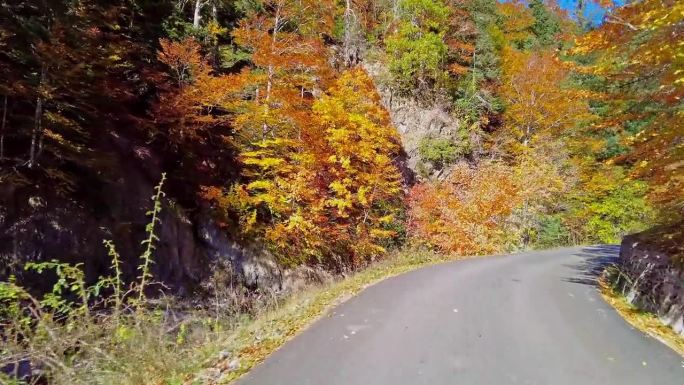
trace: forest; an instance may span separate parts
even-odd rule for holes
[[[321,271],[335,276],[348,275],[409,248],[453,255],[493,254],[566,245],[619,243],[622,237],[657,225],[676,225],[684,220],[684,3],[676,0],[576,0],[572,9],[562,8],[555,0],[17,0],[0,2],[0,366],[25,354],[33,362],[42,362],[41,380],[52,383],[141,383],[132,373],[147,373],[155,384],[186,384],[187,377],[166,367],[119,368],[106,358],[78,366],[83,355],[110,345],[78,346],[79,337],[68,333],[69,318],[86,319],[95,326],[96,312],[118,320],[106,328],[121,343],[140,330],[124,326],[118,313],[139,314],[149,310],[145,323],[168,323],[155,315],[159,292],[191,302],[217,297],[217,275],[240,287],[230,292],[230,313],[253,312],[274,278],[263,270],[274,269],[281,281],[287,271]],[[438,127],[400,122],[399,115],[426,116],[436,110],[449,122]],[[171,342],[185,343],[187,326],[170,327]],[[64,334],[59,350],[47,341],[56,329]],[[94,373],[109,373],[101,382],[92,382]],[[587,11],[599,8],[606,13],[599,19]]]

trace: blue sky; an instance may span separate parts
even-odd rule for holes
[[[602,20],[605,13],[605,9],[593,2],[589,1],[585,9],[584,13],[587,19],[591,21],[593,25],[600,24]],[[570,15],[574,15],[575,9],[577,5],[577,0],[558,0],[560,7],[566,10],[570,11]]]
[[[606,12],[606,10],[594,2],[590,0],[584,0],[588,2],[584,13],[586,18],[592,22],[592,24],[597,25],[601,23]],[[561,8],[568,10],[570,14],[574,16],[574,12],[577,5],[578,0],[557,0]],[[613,0],[613,4],[620,6],[624,5],[626,2],[626,0]]]
[[[597,25],[601,24],[601,23],[606,12],[607,11],[592,0],[585,0],[586,4],[584,14],[587,20],[589,20],[593,25]],[[575,19],[575,11],[577,6],[578,0],[556,0],[561,8],[568,11],[570,16]],[[621,5],[625,3],[625,0],[613,0],[615,4]],[[504,2],[511,0],[499,0],[497,1]]]

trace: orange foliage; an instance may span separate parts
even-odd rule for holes
[[[310,1],[271,0],[266,2],[263,12],[254,13],[241,20],[237,29],[232,32],[236,43],[251,51],[253,67],[234,77],[235,83],[245,84],[237,108],[239,114],[235,120],[235,126],[244,143],[281,137],[293,138],[299,135],[297,119],[307,119],[299,113],[310,108],[311,100],[310,95],[316,89],[325,88],[325,84],[332,75],[325,48],[321,39],[321,34],[330,32],[332,25],[331,15],[333,3],[328,0],[322,1]]]
[[[577,126],[577,124],[591,119],[588,103],[588,92],[563,86],[570,71],[549,51],[523,52],[507,47],[503,51],[503,78],[500,94],[506,104],[506,109],[504,114],[505,128],[499,138],[507,149],[514,154],[524,152],[526,147],[531,147],[542,144]]]
[[[465,9],[468,3],[464,0],[455,0],[448,3],[449,11],[448,27],[444,37],[448,50],[448,62],[447,69],[452,76],[462,76],[467,74],[472,68],[473,56],[475,52],[475,47],[474,42],[478,33],[471,14]]]
[[[397,133],[391,125],[386,111],[381,107],[379,97],[369,76],[361,70],[352,70],[342,74],[325,94],[308,109],[303,106],[296,110],[287,109],[299,116],[289,119],[290,129],[298,134],[291,138],[283,137],[268,138],[251,143],[253,149],[242,153],[244,183],[236,184],[226,195],[213,188],[205,189],[205,196],[226,209],[236,211],[239,215],[241,231],[246,235],[265,240],[285,264],[296,264],[313,261],[326,262],[342,258],[353,264],[380,255],[385,251],[383,244],[396,235],[390,228],[401,205],[400,175],[393,161],[399,150]]]
[[[207,130],[219,126],[228,126],[230,119],[225,113],[232,105],[232,95],[240,84],[227,76],[212,76],[211,68],[205,59],[201,57],[199,43],[191,37],[179,42],[172,42],[162,38],[160,42],[162,50],[158,53],[158,57],[161,62],[167,65],[174,80],[175,86],[160,94],[160,99],[154,110],[156,121],[169,127],[170,139],[175,142],[180,143],[186,140],[202,140],[203,133]]]
[[[506,241],[505,228],[507,218],[521,202],[520,190],[507,167],[498,163],[488,163],[476,168],[463,164],[457,164],[448,180],[418,185],[411,190],[409,197],[409,228],[411,236],[417,241],[447,252],[452,252],[465,255],[490,253],[500,251]]]
[[[663,85],[651,96],[670,103],[677,103],[684,95],[684,74],[681,70],[684,59],[681,55],[684,32],[682,25],[684,18],[684,4],[676,0],[646,0],[628,4],[613,11],[606,15],[604,24],[577,40],[577,45],[573,52],[582,54],[601,51],[602,57],[592,69],[595,73],[623,80],[634,79],[635,75],[656,78]],[[629,55],[629,60],[619,60],[624,55]],[[633,41],[637,38],[641,39],[637,44]]]
[[[201,60],[200,49],[200,44],[192,38],[187,38],[182,41],[171,41],[164,39],[160,40],[161,51],[157,55],[160,62],[166,65],[170,68],[177,83],[178,88],[182,88],[185,83],[191,82],[193,77],[196,79],[206,76],[208,71],[206,63]]]

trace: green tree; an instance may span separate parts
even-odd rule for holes
[[[548,46],[553,44],[556,40],[555,38],[557,34],[561,32],[561,27],[559,19],[548,9],[543,0],[530,0],[529,7],[535,20],[531,27],[531,31],[536,37],[538,43],[543,46]]]
[[[645,229],[653,223],[654,211],[645,198],[649,186],[645,182],[627,178],[624,168],[613,166],[602,166],[585,172],[584,179],[572,195],[570,201],[571,209],[566,218],[567,223],[581,241],[609,243],[618,243],[624,235]]]
[[[448,48],[445,42],[445,36],[450,10],[442,1],[419,0],[399,0],[397,15],[399,20],[396,27],[392,33],[386,40],[386,49],[389,59],[389,70],[392,76],[394,88],[401,93],[410,93],[414,90],[426,91],[435,87],[447,77],[446,69]]]
[[[470,123],[475,123],[477,127],[488,125],[489,117],[499,112],[500,102],[496,96],[496,84],[501,75],[500,62],[502,44],[504,40],[499,26],[501,18],[497,9],[497,0],[475,0],[465,2],[461,5],[469,16],[474,28],[474,33],[471,37],[474,48],[470,63],[468,73],[457,82],[455,97],[455,103],[459,115]]]

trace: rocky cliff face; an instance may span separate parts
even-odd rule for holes
[[[415,98],[399,96],[393,93],[385,80],[388,76],[386,68],[381,63],[363,62],[364,68],[374,79],[384,107],[389,111],[392,122],[401,136],[403,148],[406,153],[406,165],[416,177],[441,176],[446,174],[448,170],[442,169],[436,169],[422,160],[419,149],[422,141],[426,138],[436,139],[441,138],[458,141],[464,138],[458,138],[458,134],[463,128],[461,122],[451,114],[449,104],[438,97],[430,98],[433,100],[419,100]]]
[[[670,226],[659,227],[640,233],[627,236],[623,239],[620,251],[620,277],[618,283],[627,296],[628,300],[638,307],[658,315],[663,323],[672,327],[678,333],[684,337],[684,221]]]
[[[171,148],[168,144],[127,132],[112,131],[92,145],[109,164],[67,164],[64,168],[77,177],[73,182],[73,191],[65,193],[54,185],[44,169],[0,170],[0,281],[15,274],[20,282],[37,291],[48,291],[55,278],[24,271],[25,262],[55,260],[74,264],[82,263],[88,280],[92,282],[101,276],[110,274],[111,259],[102,243],[105,239],[113,241],[122,257],[124,276],[131,280],[136,277],[145,226],[149,220],[145,215],[151,206],[150,198],[163,170],[169,174],[169,180],[164,189],[167,194],[161,215],[162,224],[158,228],[159,240],[155,254],[154,276],[175,292],[182,294],[192,292],[212,273],[212,265],[228,266],[235,279],[248,288],[275,291],[295,290],[309,282],[318,282],[331,279],[330,275],[318,268],[302,267],[291,270],[283,269],[262,246],[241,244],[214,222],[210,207],[198,207],[196,195],[200,185],[229,184],[236,176],[237,165],[231,163],[232,155],[226,153],[226,149],[200,146],[190,151]],[[395,95],[379,80],[378,89],[394,124],[401,136],[405,153],[398,161],[407,186],[413,184],[416,174],[426,177],[441,177],[449,171],[445,168],[435,169],[421,161],[419,147],[424,138],[455,138],[461,128],[461,122],[450,114],[448,103],[437,100],[426,102]],[[387,76],[381,64],[363,64],[377,80]],[[187,152],[207,155],[190,159],[182,154]]]
[[[123,261],[122,269],[125,277],[130,280],[136,277],[145,226],[149,221],[145,214],[150,209],[154,186],[158,183],[162,171],[168,171],[172,176],[164,189],[167,193],[161,214],[162,224],[157,227],[158,242],[155,254],[154,275],[174,292],[181,295],[190,293],[206,279],[215,265],[228,266],[233,279],[250,289],[260,289],[278,292],[297,288],[306,280],[321,280],[320,271],[284,271],[267,251],[257,245],[242,245],[234,241],[225,230],[217,226],[208,207],[191,207],[183,202],[193,201],[197,186],[188,187],[189,172],[180,169],[178,161],[166,159],[160,150],[112,135],[110,148],[115,169],[110,177],[100,179],[85,174],[78,184],[78,190],[68,195],[57,192],[55,187],[45,180],[31,183],[10,183],[1,179],[7,176],[0,173],[0,281],[14,274],[21,283],[38,292],[50,290],[54,277],[27,272],[22,267],[29,261],[41,262],[54,259],[74,264],[82,263],[88,280],[94,282],[99,276],[110,275],[111,260],[102,242],[106,239],[114,241]]]

